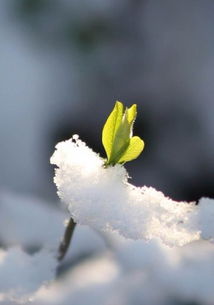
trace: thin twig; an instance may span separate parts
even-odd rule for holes
[[[64,257],[66,254],[70,244],[71,238],[73,234],[76,224],[73,220],[74,219],[70,218],[66,227],[63,238],[59,246],[58,251],[58,261],[61,261]]]

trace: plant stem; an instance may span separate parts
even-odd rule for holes
[[[66,254],[69,247],[72,236],[75,228],[76,224],[73,220],[74,219],[70,218],[66,227],[64,234],[63,239],[62,239],[58,249],[58,261],[61,261],[64,257]]]

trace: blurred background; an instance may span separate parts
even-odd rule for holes
[[[214,123],[213,118],[214,102],[214,42],[213,38],[214,20],[214,1],[185,0],[164,0],[160,1],[140,0],[90,0],[86,1],[70,0],[2,0],[0,4],[0,65],[1,69],[0,94],[1,107],[0,116],[0,169],[0,188],[11,190],[53,200],[57,198],[53,178],[53,169],[48,162],[57,142],[69,138],[76,132],[89,146],[104,156],[101,140],[102,127],[116,100],[122,101],[128,106],[134,103],[138,103],[138,116],[134,132],[145,140],[145,150],[137,160],[126,165],[134,184],[152,186],[176,200],[196,200],[203,196],[214,197]]]
[[[18,245],[31,254],[43,248],[56,250],[64,230],[63,224],[66,214],[45,204],[51,202],[53,206],[59,206],[53,179],[54,170],[49,161],[57,142],[70,138],[75,133],[101,156],[105,156],[101,141],[102,127],[117,99],[129,106],[137,102],[138,114],[134,132],[145,140],[145,152],[136,160],[125,165],[136,186],[152,186],[176,200],[197,200],[203,196],[214,197],[214,50],[214,1],[210,0],[164,0],[160,1],[140,0],[0,0],[0,7],[0,212],[0,247],[6,248]],[[67,274],[66,281],[50,290],[50,297],[57,303],[39,302],[35,305],[58,304],[130,304],[134,305],[145,304],[174,305],[213,304],[213,294],[207,294],[207,287],[213,292],[213,256],[213,247],[201,245],[174,251],[152,243],[128,244],[127,249],[120,247],[118,238],[95,232],[86,227],[78,226],[67,257],[58,271],[57,281],[64,281],[62,274]],[[83,286],[75,294],[71,288],[83,281]],[[173,278],[176,286],[183,282],[186,298],[183,291],[173,287]],[[177,270],[171,263],[179,256]],[[57,301],[57,290],[65,301]],[[110,298],[109,303],[104,301],[103,293]],[[201,268],[197,258],[203,257]],[[171,296],[166,303],[165,294]],[[201,291],[206,291],[203,298]]]

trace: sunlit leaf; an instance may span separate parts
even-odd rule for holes
[[[130,141],[130,124],[129,124],[127,116],[128,116],[127,111],[126,109],[121,122],[121,123],[116,132],[112,148],[111,154],[108,161],[109,163],[116,164],[120,158],[123,153],[124,153],[128,146]]]
[[[133,124],[136,118],[137,114],[137,106],[138,105],[134,104],[128,109],[127,113],[128,111],[128,120],[130,124]]]
[[[138,157],[142,151],[144,147],[144,142],[138,137],[132,137],[133,129],[133,125],[137,115],[137,105],[133,104],[130,108],[125,108],[121,102],[117,101],[104,126],[102,134],[102,142],[105,149],[107,155],[107,159],[104,165],[114,165],[118,163],[124,163],[132,160]]]
[[[109,160],[111,153],[115,137],[115,135],[121,123],[124,110],[124,107],[122,103],[118,101],[115,104],[113,111],[112,111],[107,120],[104,126],[102,133],[102,142]]]
[[[119,160],[118,163],[124,163],[135,159],[140,155],[144,148],[144,141],[140,138],[137,136],[135,136],[130,139],[130,140],[128,148],[126,150],[122,156]]]

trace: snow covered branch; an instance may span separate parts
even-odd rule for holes
[[[75,135],[69,140],[57,144],[56,149],[51,159],[51,163],[57,165],[54,181],[57,187],[59,196],[67,206],[70,213],[75,222],[93,227],[98,230],[105,231],[115,231],[127,238],[136,240],[158,238],[167,245],[172,246],[182,246],[195,240],[204,239],[212,239],[214,235],[214,205],[213,200],[206,199],[202,199],[197,206],[195,202],[190,203],[186,202],[177,202],[167,197],[162,193],[151,187],[136,187],[128,182],[128,173],[122,165],[117,165],[106,168],[103,165],[104,161],[99,155],[94,152],[83,142]]]

